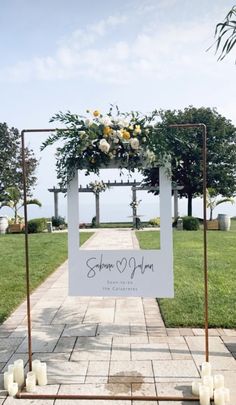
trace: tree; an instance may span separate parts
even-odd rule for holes
[[[18,189],[17,187],[10,187],[6,190],[6,194],[7,198],[5,202],[3,201],[1,205],[2,205],[2,207],[6,206],[12,209],[14,213],[14,222],[16,225],[19,221],[19,217],[18,213],[20,208],[22,208],[24,204],[22,198],[22,194]],[[26,203],[29,205],[36,205],[40,207],[42,206],[41,202],[39,200],[35,199],[27,199]]]
[[[179,190],[180,197],[186,197],[188,200],[188,216],[192,215],[192,199],[202,195],[202,190],[203,186],[202,179],[202,130],[198,128],[180,129],[175,129],[169,128],[169,124],[200,123],[204,123],[207,127],[207,186],[213,188],[216,192],[224,197],[232,197],[236,191],[236,133],[235,128],[229,120],[222,116],[214,109],[202,107],[197,109],[191,106],[182,110],[159,110],[159,116],[161,120],[158,130],[164,132],[168,146],[168,150],[171,150],[172,162],[172,181],[184,189]],[[145,182],[151,186],[158,186],[158,169],[145,170]]]
[[[214,219],[213,218],[213,210],[219,205],[223,203],[229,202],[232,204],[234,204],[234,199],[229,197],[223,198],[218,200],[217,198],[218,196],[216,192],[213,188],[208,188],[207,191],[207,208],[211,209],[210,210],[210,220]]]
[[[19,131],[15,128],[8,128],[7,123],[0,123],[0,195],[0,209],[3,201],[5,204],[9,196],[6,190],[10,187],[16,187],[23,196],[23,183],[22,172],[21,141]],[[25,150],[26,170],[27,178],[27,193],[29,197],[32,195],[32,190],[35,184],[37,179],[35,175],[35,171],[38,164],[38,162],[33,153],[30,149],[26,147]]]
[[[236,42],[236,5],[234,5],[230,11],[229,11],[224,20],[224,21],[217,24],[215,29],[215,33],[216,41],[215,40],[216,48],[216,53],[219,52],[219,55],[218,60],[223,60],[226,56],[226,55],[230,53]]]

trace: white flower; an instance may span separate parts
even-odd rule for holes
[[[99,122],[105,126],[109,126],[108,127],[112,125],[112,121],[110,117],[108,116],[103,116],[105,117],[101,117],[99,118]]]
[[[93,124],[93,121],[89,119],[87,119],[84,121],[86,126],[89,127]]]
[[[99,143],[99,148],[102,152],[107,153],[109,152],[110,146],[108,142],[104,139],[101,139]]]
[[[119,119],[118,124],[121,128],[129,127],[130,123],[130,121],[126,118],[122,119]]]
[[[132,149],[137,150],[139,147],[139,140],[136,138],[131,138],[130,140],[130,144]]]
[[[149,148],[146,152],[146,156],[148,161],[151,163],[155,162],[156,161],[156,157],[153,151],[150,151]]]

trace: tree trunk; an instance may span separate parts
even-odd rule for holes
[[[186,215],[191,216],[192,216],[192,194],[188,194],[188,209],[187,207],[188,211],[188,214]]]
[[[213,210],[214,209],[210,208],[210,220],[212,220],[213,216]]]

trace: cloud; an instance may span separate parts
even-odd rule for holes
[[[94,24],[75,31],[68,37],[59,43],[53,55],[44,57],[37,57],[0,70],[0,74],[3,81],[58,80],[62,80],[81,78],[87,78],[99,81],[119,84],[145,78],[165,79],[171,77],[178,77],[185,69],[200,72],[209,70],[209,66],[205,66],[201,61],[207,47],[210,29],[208,20],[201,21],[201,26],[195,22],[186,22],[181,24],[164,25],[160,27],[151,20],[148,25],[141,19],[136,21],[136,35],[130,40],[126,29],[133,21],[125,15],[117,15],[108,17]],[[145,5],[151,7],[151,1]]]

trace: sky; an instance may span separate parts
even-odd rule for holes
[[[234,3],[228,0],[104,0],[96,1],[68,0],[0,0],[0,122],[4,122],[21,130],[27,128],[51,128],[50,118],[59,111],[84,114],[87,109],[107,112],[111,104],[117,104],[121,111],[139,110],[145,114],[155,109],[182,109],[190,105],[197,107],[214,107],[236,125],[236,108],[235,87],[236,67],[235,63],[236,51],[219,63],[213,49],[206,51],[214,42],[214,31],[216,24],[222,20]],[[26,144],[33,149],[40,162],[37,173],[38,182],[33,195],[42,202],[42,207],[29,207],[29,217],[53,216],[53,196],[47,190],[57,184],[55,169],[54,147],[40,153],[40,147],[47,134],[27,134]],[[101,195],[101,221],[123,221],[128,219],[132,212],[129,206],[131,199],[131,189],[113,188]],[[146,219],[158,216],[158,198],[141,191],[137,198],[142,200],[138,212]],[[80,194],[80,222],[89,222],[95,213],[94,195]],[[224,204],[215,210],[215,214],[222,213],[236,216],[236,205]],[[118,171],[101,171],[101,179],[120,180]],[[193,215],[202,216],[202,199],[195,199],[193,205]],[[60,195],[59,215],[66,216],[66,198]],[[86,177],[81,172],[80,183],[85,187],[95,176]],[[179,215],[186,215],[186,202],[183,198],[179,204]],[[7,209],[2,209],[1,214],[11,215]],[[141,179],[140,175],[135,174],[134,179]]]

